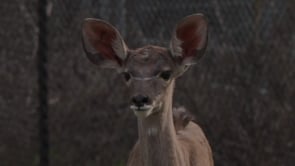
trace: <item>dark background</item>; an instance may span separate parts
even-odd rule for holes
[[[89,62],[82,51],[80,38],[81,24],[84,18],[89,17],[102,18],[109,21],[118,28],[130,48],[134,48],[149,44],[167,46],[174,26],[180,18],[200,11],[207,16],[210,23],[209,45],[205,57],[178,80],[174,96],[175,105],[183,105],[193,113],[206,134],[212,147],[216,166],[292,166],[295,162],[295,64],[295,0],[181,0],[124,0],[120,1],[110,0],[54,0],[48,2],[48,32],[47,36],[48,48],[48,62],[46,66],[48,72],[49,114],[50,166],[83,166],[106,165],[121,166],[125,165],[128,154],[137,137],[137,129],[136,118],[128,108],[123,81],[114,71],[100,70]],[[39,145],[38,84],[37,54],[39,29],[38,24],[37,0],[1,0],[0,9],[0,166],[32,166],[39,165]]]

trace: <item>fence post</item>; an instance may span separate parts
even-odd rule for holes
[[[47,0],[39,0],[38,3],[38,26],[39,30],[38,39],[37,58],[38,80],[38,95],[39,103],[38,107],[39,115],[39,140],[40,138],[39,151],[40,161],[39,165],[42,166],[49,166],[49,141],[48,118],[48,88],[47,83],[48,79],[47,64],[47,19],[48,19],[46,10],[47,6]]]

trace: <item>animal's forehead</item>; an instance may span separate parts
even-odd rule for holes
[[[170,55],[169,54],[169,50],[166,48],[155,46],[147,46],[134,50],[132,50],[129,52],[128,59],[126,63],[126,67],[131,68],[137,68],[137,70],[140,65],[142,67],[140,68],[148,67],[152,69],[152,68],[167,67],[172,67],[173,63],[173,61]]]
[[[155,46],[147,46],[134,50],[130,50],[128,53],[128,58],[126,61],[125,66],[125,70],[126,70],[136,77],[151,77],[156,75],[160,72],[164,70],[172,70],[174,67],[174,62],[172,58],[172,56],[170,56],[169,50],[166,48]]]

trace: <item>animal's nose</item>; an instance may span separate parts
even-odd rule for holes
[[[148,104],[150,100],[149,97],[141,95],[136,95],[138,96],[133,96],[132,99],[132,103],[136,105],[134,106],[141,107],[145,105],[143,104]]]

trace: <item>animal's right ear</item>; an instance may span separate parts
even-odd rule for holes
[[[102,20],[96,19],[88,18],[84,20],[82,28],[82,42],[84,50],[89,60],[93,63],[101,67],[108,68],[121,68],[123,64],[127,57],[127,51],[128,49],[121,36],[117,29],[110,24]]]

